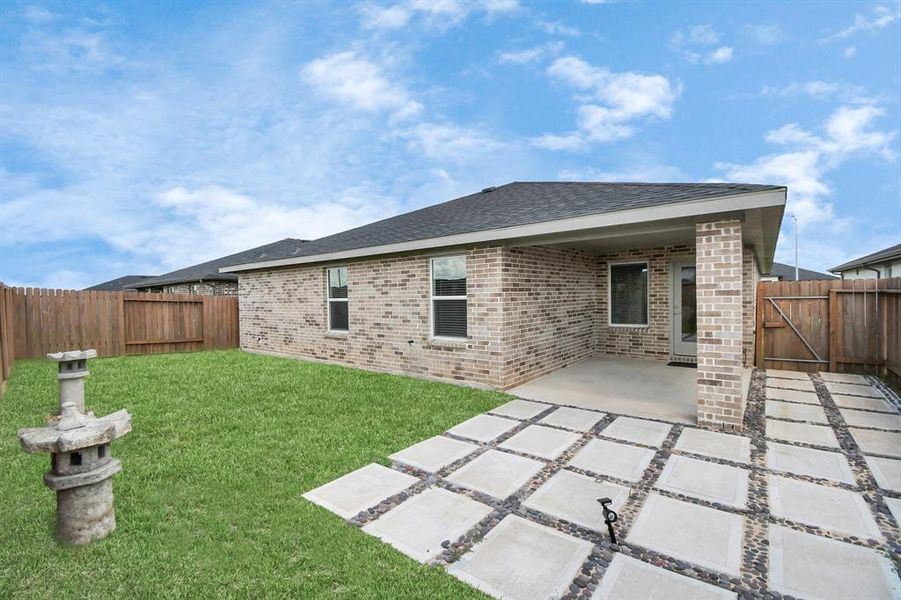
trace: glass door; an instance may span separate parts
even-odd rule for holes
[[[673,320],[673,354],[684,356],[696,356],[697,332],[696,301],[696,268],[694,262],[673,263],[673,285],[672,306]]]

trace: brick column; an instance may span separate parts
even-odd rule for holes
[[[742,282],[742,245],[741,222],[736,219],[696,224],[697,337],[698,417],[699,424],[726,430],[741,430],[744,407],[741,385],[742,371],[742,331],[743,327]]]

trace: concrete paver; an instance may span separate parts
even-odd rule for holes
[[[820,405],[821,403],[816,393],[808,391],[791,390],[776,388],[771,388],[767,387],[765,391],[766,398],[769,400],[777,400],[793,402],[816,405]]]
[[[796,423],[766,419],[766,437],[774,439],[795,442],[805,443],[818,446],[840,448],[839,443],[831,427],[826,426]]]
[[[674,448],[683,451],[718,458],[735,462],[750,463],[750,439],[743,436],[711,431],[703,429],[685,428],[680,435]]]
[[[805,380],[789,379],[767,378],[766,383],[767,390],[779,388],[811,392],[815,392],[815,387],[812,381],[808,379]]]
[[[837,407],[876,411],[897,414],[897,410],[886,400],[877,398],[867,398],[856,396],[850,396],[838,394],[830,394]]]
[[[505,499],[519,489],[543,468],[544,464],[538,461],[492,449],[479,456],[450,474],[447,479],[452,482],[489,495],[499,499]]]
[[[628,417],[618,417],[609,425],[601,431],[601,435],[650,446],[661,446],[672,427],[670,424]]]
[[[868,454],[872,454],[883,455],[892,457],[901,458],[901,433],[897,432],[868,430],[850,427],[849,432],[863,453]]]
[[[726,600],[737,598],[737,593],[680,575],[621,554],[616,554],[606,571],[599,586],[590,599],[595,600]]]
[[[419,481],[416,477],[373,463],[361,468],[304,494],[304,498],[347,519],[353,518],[360,512],[374,506],[409,487]]]
[[[804,524],[813,525],[832,532],[847,536],[855,536],[879,540],[883,538],[863,496],[855,492],[777,476],[772,475],[768,476],[768,490],[770,510],[773,515]]]
[[[517,399],[489,411],[496,414],[512,417],[519,419],[531,419],[547,409],[551,408],[552,405],[527,400]]]
[[[572,458],[569,463],[574,467],[595,473],[607,475],[628,481],[638,481],[654,457],[655,451],[630,445],[612,442],[605,440],[593,439]]]
[[[855,374],[820,372],[819,374],[823,380],[827,382],[844,383],[866,385],[870,384],[864,376]]]
[[[555,459],[580,439],[580,435],[575,433],[538,425],[530,425],[502,443],[499,447],[512,450],[550,460]]]
[[[886,490],[897,492],[901,492],[901,460],[887,458],[867,456],[865,460],[871,471],[879,487]]]
[[[749,471],[745,469],[672,454],[664,467],[654,487],[737,508],[745,508],[747,501]]]
[[[455,435],[483,442],[490,442],[521,424],[519,422],[494,416],[482,414],[471,418],[450,429],[448,432]]]
[[[853,598],[884,599],[898,598],[901,594],[901,586],[890,561],[875,550],[794,530],[776,525],[769,525],[769,586],[782,594],[798,597],[844,600]]]
[[[564,519],[596,531],[606,531],[602,508],[597,499],[607,497],[612,500],[611,508],[616,512],[623,506],[629,494],[629,488],[610,482],[598,481],[585,475],[564,470],[556,474],[523,502],[523,506],[540,511],[558,518]]]
[[[814,477],[850,484],[855,484],[854,475],[846,458],[841,453],[802,447],[772,442],[767,442],[767,469]]]
[[[665,497],[655,493],[650,493],[640,513],[627,537],[627,541],[716,571],[737,576],[740,574],[744,520],[742,516]]]
[[[466,456],[479,449],[477,445],[441,436],[435,436],[388,456],[394,461],[418,468],[428,472],[437,472],[442,468]]]
[[[540,423],[561,427],[582,432],[587,432],[606,415],[602,413],[587,410],[567,407],[561,407],[556,410],[541,420]]]
[[[897,527],[901,528],[901,499],[897,498],[887,497],[887,495],[884,499],[894,519]]]
[[[876,413],[850,409],[840,409],[840,412],[848,425],[852,427],[865,427],[889,430],[901,431],[901,415],[896,414]]]
[[[808,404],[802,404],[772,400],[766,400],[765,407],[766,416],[771,418],[788,419],[811,422],[821,424],[828,424],[828,419],[825,412],[821,406],[816,406]]]
[[[882,393],[871,385],[861,385],[830,382],[826,382],[826,386],[831,394],[838,394],[853,395],[878,398],[883,398]]]
[[[767,378],[773,377],[777,378],[810,381],[809,374],[801,372],[784,370],[774,369],[766,369],[766,374]]]
[[[410,498],[372,522],[363,527],[364,531],[381,539],[415,560],[425,564],[443,552],[441,544],[444,540],[455,541],[491,513],[492,508],[463,495],[457,494],[441,488],[431,488]]]
[[[451,565],[448,570],[454,576],[495,597],[512,599],[555,598],[566,592],[572,580],[591,551],[592,544],[514,515],[509,515],[487,534],[485,538],[457,562]]]

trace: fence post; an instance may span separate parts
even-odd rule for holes
[[[764,290],[765,282],[758,282],[757,287],[755,304],[756,314],[756,334],[755,349],[756,353],[755,360],[755,365],[759,368],[765,368],[765,345],[764,308],[765,297]]]
[[[837,372],[837,360],[839,349],[840,322],[838,301],[839,295],[838,291],[834,289],[829,289],[829,309],[828,313],[829,341],[829,368],[830,372]]]
[[[118,350],[117,355],[123,355],[127,353],[126,319],[125,316],[125,292],[116,292],[118,297],[118,340],[119,347]]]

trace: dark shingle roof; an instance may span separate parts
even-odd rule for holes
[[[308,256],[439,237],[490,230],[584,216],[748,193],[785,189],[781,186],[725,183],[616,183],[594,182],[513,182],[508,184],[393,217],[312,241],[304,245],[301,255]]]
[[[901,243],[895,245],[834,267],[828,270],[836,272],[889,260],[899,258],[901,258]]]
[[[781,280],[788,281],[795,281],[795,270],[794,266],[786,264],[774,262],[771,271],[763,276],[777,277]],[[836,279],[836,276],[830,274],[822,273],[806,269],[799,268],[798,272],[800,281],[815,280],[827,280]]]
[[[144,275],[127,275],[85,288],[85,291],[122,291],[128,289],[133,289],[131,285],[156,276]]]
[[[308,241],[294,238],[286,238],[276,242],[202,263],[177,270],[144,280],[130,287],[137,289],[182,283],[213,280],[220,281],[237,281],[237,276],[232,273],[219,273],[218,268],[239,264],[287,258],[300,255],[301,244],[306,245]]]

